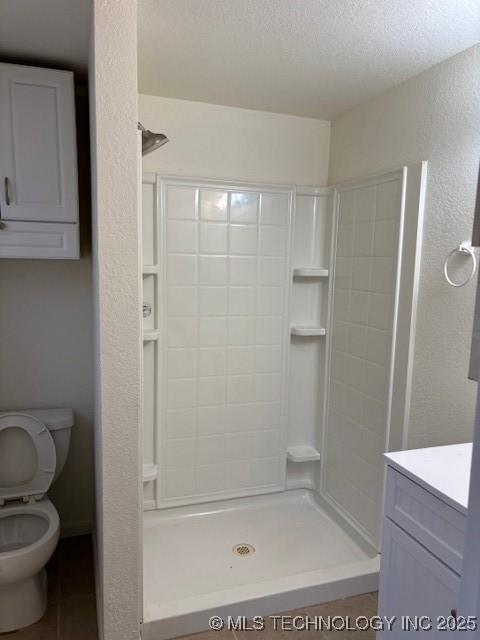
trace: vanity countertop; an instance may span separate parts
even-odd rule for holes
[[[402,451],[385,454],[387,464],[409,477],[442,500],[463,513],[467,513],[472,447],[472,443],[461,444]]]

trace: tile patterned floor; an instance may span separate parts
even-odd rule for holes
[[[1,634],[1,640],[70,640],[97,640],[96,609],[93,570],[92,543],[90,535],[61,540],[53,557],[47,566],[48,586],[48,604],[46,613],[42,619],[35,624],[13,633]]]
[[[211,631],[182,637],[181,640],[288,640],[289,637],[302,640],[375,640],[375,634],[374,630],[362,631],[325,631],[305,630],[295,631],[275,629],[272,619],[266,618],[266,628],[262,631]],[[292,616],[321,616],[325,617],[330,616],[349,616],[352,621],[359,616],[365,616],[369,618],[377,614],[377,592],[358,596],[288,612],[283,615]],[[281,623],[277,623],[278,628]]]

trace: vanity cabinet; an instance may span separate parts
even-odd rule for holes
[[[0,63],[0,258],[45,258],[62,259],[79,257],[78,225],[78,191],[75,115],[73,73],[63,71]]]
[[[448,629],[436,628],[444,617],[455,624],[466,524],[466,512],[462,506],[417,477],[409,477],[409,466],[403,474],[400,465],[395,468],[387,463],[384,513],[382,536],[379,605],[379,616],[396,616],[397,620],[392,630],[378,633],[377,638],[404,638],[427,632],[415,628],[415,618],[425,617],[422,624],[432,623],[433,627],[428,633],[428,637],[444,637]],[[441,464],[439,459],[438,477],[445,476],[449,467]],[[424,466],[431,470],[436,468],[427,454]],[[468,490],[468,479],[465,478],[465,494]],[[413,625],[406,629],[407,617]],[[417,462],[421,453],[411,452],[416,454]],[[430,450],[448,449],[439,447]],[[423,468],[420,462],[418,469]]]

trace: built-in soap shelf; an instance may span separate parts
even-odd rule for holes
[[[293,269],[293,278],[327,278],[329,274],[328,269],[321,268],[305,267],[297,267]]]
[[[157,479],[158,475],[158,466],[153,463],[143,463],[143,483],[151,482]]]
[[[143,265],[143,274],[146,275],[157,274],[158,272],[158,266],[156,265]]]
[[[310,337],[315,337],[324,336],[326,332],[324,327],[314,324],[300,324],[296,323],[291,328],[291,336]],[[328,269],[313,267],[295,267],[293,270],[293,278],[305,278],[310,279],[327,278],[329,274]]]
[[[143,341],[145,342],[149,342],[158,340],[159,336],[159,332],[155,330],[147,330],[143,332]]]
[[[296,324],[291,327],[291,336],[310,337],[318,337],[326,335],[326,329],[318,325],[308,324],[310,325]]]
[[[299,445],[297,446],[292,446],[287,448],[287,459],[293,462],[307,462],[316,461],[320,460],[320,454],[314,447],[307,445]]]

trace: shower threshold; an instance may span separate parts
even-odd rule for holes
[[[377,590],[379,561],[377,555],[339,525],[320,505],[314,493],[306,490],[291,490],[273,494],[144,513],[144,587],[143,591],[144,613],[142,636],[144,640],[162,640],[209,629],[209,617],[268,615]]]

